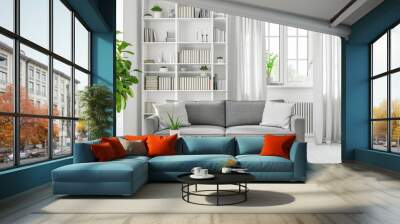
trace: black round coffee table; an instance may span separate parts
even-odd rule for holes
[[[238,204],[247,201],[247,194],[249,190],[246,184],[255,180],[255,178],[253,175],[246,173],[235,173],[223,174],[221,173],[213,174],[215,177],[211,179],[194,179],[190,177],[191,173],[187,174],[178,175],[177,180],[182,183],[182,199],[189,203],[201,205],[218,205],[216,206],[231,205]],[[190,200],[190,196],[216,197],[216,204],[206,204],[194,202]],[[240,199],[234,202],[226,203],[221,202],[221,197],[232,197],[234,196],[240,196]],[[213,190],[198,190],[197,185],[215,185],[217,189]],[[228,190],[220,189],[220,185],[234,185],[238,186],[237,190]],[[193,191],[190,190],[190,186],[195,186],[195,190]],[[205,194],[210,192],[215,192],[215,194]]]

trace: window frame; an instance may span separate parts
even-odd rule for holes
[[[278,24],[279,26],[279,81],[273,81],[267,84],[267,87],[273,86],[284,87],[290,87],[294,86],[299,87],[311,87],[313,84],[313,80],[311,76],[308,81],[289,81],[288,66],[288,51],[287,53],[288,45],[288,30],[289,26],[286,26]],[[310,34],[308,30],[304,30],[307,31],[307,76],[312,75],[309,71],[310,60],[309,43]],[[299,59],[298,54],[299,45],[297,44],[296,57],[296,64],[300,60],[305,60],[303,59]],[[298,36],[298,29],[302,28],[292,27],[297,29],[296,42],[298,43],[298,38],[303,36]],[[267,41],[267,38],[270,38],[270,35],[265,35],[265,41]],[[265,47],[264,52],[267,52],[267,49]],[[267,23],[271,22],[264,22]]]
[[[71,59],[67,59],[53,51],[53,19],[53,0],[49,0],[49,45],[48,49],[27,39],[20,35],[20,0],[14,0],[13,3],[14,16],[13,21],[14,30],[12,31],[0,26],[0,34],[8,38],[12,39],[14,45],[12,54],[13,60],[12,68],[10,70],[14,80],[14,87],[13,112],[4,112],[0,111],[0,116],[9,117],[13,118],[13,166],[0,168],[0,172],[6,170],[15,169],[19,167],[28,166],[56,159],[56,160],[72,156],[73,155],[75,139],[75,123],[80,119],[75,114],[75,107],[71,108],[72,112],[70,116],[59,116],[53,115],[53,59],[57,60],[71,67],[71,93],[75,96],[75,89],[73,84],[75,81],[75,69],[76,69],[88,75],[89,79],[88,85],[92,86],[91,52],[92,46],[91,41],[92,31],[82,19],[65,0],[59,0],[67,9],[71,11],[71,16],[70,20],[72,28],[71,33]],[[22,44],[48,56],[49,60],[48,65],[48,83],[46,88],[48,100],[47,102],[49,109],[47,115],[21,113],[20,108],[20,67],[21,63],[20,58],[20,45]],[[48,126],[47,147],[48,156],[37,162],[21,164],[20,153],[20,118],[42,118],[47,119]],[[57,156],[52,155],[54,151],[53,140],[53,121],[62,120],[71,121],[72,126],[71,139],[71,153],[67,155]],[[75,63],[75,18],[81,23],[88,32],[88,59],[89,63],[88,70]],[[33,80],[36,84],[36,70],[33,70]],[[71,98],[71,105],[75,105],[75,97]],[[30,74],[26,73],[27,80],[30,80]]]
[[[369,147],[370,150],[384,152],[394,154],[400,154],[400,152],[396,152],[392,151],[392,121],[400,121],[400,117],[393,117],[392,112],[391,85],[392,76],[400,72],[400,67],[395,68],[391,69],[391,30],[396,27],[400,25],[400,21],[393,24],[382,33],[379,35],[368,44],[369,50],[369,72],[368,70],[369,78]],[[387,93],[386,118],[373,118],[373,94],[374,90],[373,81],[382,77],[386,77]],[[375,75],[373,73],[373,44],[385,35],[387,35],[387,53],[386,71]],[[379,121],[387,121],[386,128],[387,128],[386,151],[374,148],[373,123]]]

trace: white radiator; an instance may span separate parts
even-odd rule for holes
[[[315,135],[313,133],[313,102],[294,102],[295,106],[294,107],[294,113],[299,116],[305,119],[305,134],[307,137]]]

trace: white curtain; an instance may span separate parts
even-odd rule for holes
[[[231,26],[230,37],[233,37],[229,48],[232,50],[230,56],[230,66],[229,70],[230,78],[230,89],[229,98],[236,100],[266,100],[266,85],[264,43],[265,45],[265,31],[264,22],[247,18],[235,16],[231,16],[229,21],[231,21]]]
[[[328,143],[340,143],[341,135],[341,39],[338,37],[330,35],[318,33],[312,33],[314,44],[314,90],[314,131],[315,139],[317,144]]]

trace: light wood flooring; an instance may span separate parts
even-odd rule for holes
[[[346,164],[310,165],[308,182],[319,184],[338,195],[346,201],[362,201],[368,205],[362,209],[361,213],[351,214],[150,214],[38,214],[33,212],[38,208],[55,199],[47,185],[4,201],[0,202],[0,223],[16,223],[41,224],[60,223],[109,224],[186,224],[212,224],[227,223],[231,224],[276,223],[302,223],[306,224],[321,223],[359,223],[400,224],[400,175],[379,169],[356,163],[344,163]]]

